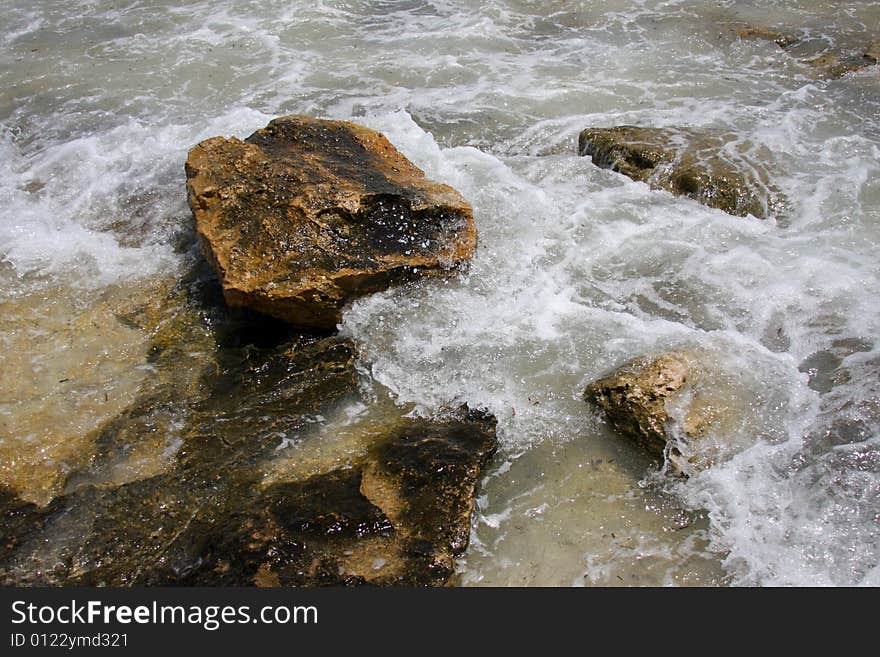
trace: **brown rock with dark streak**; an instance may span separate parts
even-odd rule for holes
[[[472,257],[477,242],[471,207],[452,187],[427,180],[423,172],[397,151],[383,135],[353,123],[290,115],[275,120],[243,141],[218,137],[206,140],[191,150],[186,165],[188,199],[205,254],[221,281],[227,304],[255,309],[305,329],[333,329],[340,320],[342,307],[353,299],[423,275],[441,275]]]
[[[766,169],[728,146],[735,141],[732,136],[716,131],[685,128],[653,128],[630,126],[619,126],[610,128],[588,128],[580,133],[578,147],[580,156],[590,156],[596,165],[616,171],[652,187],[688,197],[737,216],[752,215],[761,219],[782,213],[784,205],[783,197],[771,186]]]

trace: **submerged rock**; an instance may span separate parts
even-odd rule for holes
[[[444,584],[451,578],[454,559],[467,547],[474,490],[481,469],[495,449],[494,419],[473,413],[446,421],[400,419],[401,410],[354,442],[333,444],[331,418],[351,407],[364,408],[353,343],[338,336],[317,338],[255,313],[228,310],[221,304],[219,287],[202,273],[162,300],[121,307],[116,316],[128,328],[148,331],[147,368],[139,391],[124,410],[95,429],[87,428],[89,452],[74,464],[55,496],[35,505],[17,489],[0,482],[0,583],[8,585],[116,585],[203,584],[207,585]],[[321,457],[309,449],[314,442],[329,443]],[[290,468],[291,461],[306,462],[305,467]]]
[[[430,181],[380,133],[352,123],[289,115],[275,120],[243,141],[218,137],[204,141],[191,150],[186,164],[188,199],[205,254],[220,279],[228,305],[252,308],[305,329],[333,329],[340,320],[343,306],[355,298],[422,275],[438,275],[469,259],[475,250],[476,232],[470,206],[452,187]]]
[[[880,42],[870,42],[871,36],[863,33],[853,34],[842,33],[830,44],[823,38],[805,38],[785,49],[787,54],[812,68],[816,77],[828,79],[835,79],[877,64],[880,59]]]
[[[873,343],[863,338],[835,338],[827,348],[811,353],[798,367],[799,371],[807,373],[809,377],[808,385],[812,389],[822,393],[829,393],[835,388],[851,381],[852,373],[843,363],[853,355],[871,351]]]
[[[613,170],[655,188],[686,196],[707,205],[737,216],[751,215],[761,219],[781,213],[784,205],[781,195],[772,187],[767,170],[735,149],[735,137],[717,131],[682,128],[653,128],[630,126],[619,126],[610,128],[587,128],[580,133],[578,148],[580,156],[590,156],[596,165]]]
[[[863,33],[839,33],[829,47],[827,40],[820,35],[814,36],[808,30],[800,33],[786,32],[766,27],[733,23],[731,27],[739,39],[772,41],[790,56],[811,67],[819,78],[833,79],[878,63],[880,59],[880,42],[873,42],[865,48],[865,40],[870,37]]]
[[[58,287],[0,302],[0,331],[4,338],[4,368],[0,383],[0,484],[15,492],[23,500],[44,506],[63,490],[68,474],[87,463],[94,453],[96,433],[102,425],[132,405],[147,375],[146,364],[151,330],[159,322],[158,318],[149,326],[137,326],[126,320],[145,299],[166,299],[172,283],[159,279],[106,288],[99,293]]]
[[[494,419],[473,414],[463,419],[439,423],[423,420],[407,420],[375,443],[364,458],[349,468],[334,470],[305,480],[272,484],[247,506],[243,504],[228,526],[215,528],[210,549],[202,554],[202,567],[185,581],[192,584],[323,585],[446,585],[454,571],[454,559],[467,548],[474,491],[481,470],[495,450]]]
[[[849,73],[857,71],[876,63],[876,59],[872,59],[866,54],[833,52],[828,52],[813,58],[803,59],[801,61],[815,70],[819,77],[832,79],[839,78]]]
[[[733,27],[737,37],[744,40],[755,40],[770,41],[784,49],[796,44],[800,39],[797,35],[780,31],[766,27],[741,24]]]
[[[301,586],[370,584],[379,585],[444,585],[454,573],[454,559],[467,548],[475,487],[482,468],[495,451],[494,419],[471,414],[461,419],[442,422],[409,419],[375,442],[366,455],[350,467],[336,469],[300,480],[263,485],[251,462],[270,447],[263,439],[225,446],[222,438],[193,441],[176,468],[165,474],[115,487],[85,486],[41,509],[11,499],[0,499],[0,524],[10,531],[0,559],[0,581],[5,584],[104,585],[182,585]]]
[[[671,352],[662,355],[642,357],[628,362],[607,376],[588,385],[584,393],[584,399],[600,408],[613,428],[634,440],[649,453],[664,459],[671,472],[680,475],[688,475],[711,464],[716,455],[714,446],[701,445],[701,440],[713,426],[717,425],[727,411],[724,401],[718,391],[694,390],[694,380],[700,378],[700,370],[695,356],[686,352]]]

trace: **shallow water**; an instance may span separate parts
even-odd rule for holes
[[[187,149],[202,139],[219,134],[245,137],[275,116],[293,112],[355,120],[380,130],[429,175],[457,187],[473,205],[481,243],[468,273],[456,279],[401,288],[357,302],[346,314],[341,331],[361,343],[364,389],[388,390],[403,412],[431,414],[464,402],[485,406],[498,417],[501,450],[483,483],[469,551],[459,564],[461,584],[880,584],[880,386],[879,382],[880,66],[828,80],[769,41],[736,39],[735,27],[745,23],[798,33],[804,52],[857,51],[880,38],[880,6],[871,2],[636,2],[204,2],[200,3],[12,2],[0,19],[0,291],[4,376],[0,389],[2,481],[42,501],[89,455],[88,440],[70,445],[150,383],[147,344],[154,328],[112,324],[121,298],[145,297],[186,274],[197,258],[182,181]],[[711,436],[730,451],[709,469],[686,481],[669,481],[633,447],[615,437],[579,396],[587,383],[634,356],[674,348],[694,349],[734,419]],[[576,154],[577,133],[584,127],[624,124],[709,127],[735,133],[740,147],[760,156],[791,203],[784,215],[764,221],[732,217],[599,169]],[[306,428],[358,450],[355,426],[383,422],[346,405]],[[123,479],[160,469],[173,454],[177,418],[162,425],[164,434]],[[265,476],[323,456],[310,439],[281,449]],[[21,459],[53,473],[32,482],[19,474]]]

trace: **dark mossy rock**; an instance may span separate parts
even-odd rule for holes
[[[443,422],[408,420],[377,441],[362,461],[349,468],[335,470],[300,481],[277,483],[266,488],[249,504],[238,509],[210,533],[206,547],[200,555],[200,565],[181,581],[188,584],[300,586],[331,585],[447,585],[454,571],[454,559],[467,548],[475,488],[482,469],[495,450],[494,419],[471,414],[462,419]]]
[[[587,128],[580,133],[578,148],[580,156],[590,156],[595,165],[621,173],[635,180],[647,183],[653,188],[662,189],[691,198],[710,207],[717,208],[736,216],[753,216],[761,219],[779,215],[784,211],[785,202],[780,193],[771,185],[768,169],[738,150],[735,137],[717,131],[686,128],[654,128],[631,126],[620,126],[609,128]]]
[[[243,141],[218,137],[201,142],[190,151],[186,166],[188,198],[205,255],[217,273],[229,305],[252,308],[302,328],[332,330],[341,320],[342,307],[349,301],[420,275],[439,275],[468,260],[475,250],[476,234],[471,208],[458,192],[448,186],[427,180],[424,173],[397,151],[383,135],[354,123],[314,119],[306,116],[288,116],[275,120]]]
[[[222,439],[198,448],[215,458],[201,457],[186,461],[169,473],[116,487],[83,486],[44,509],[15,503],[8,504],[2,522],[14,538],[0,563],[0,581],[9,584],[116,585],[219,585],[304,586],[365,584],[382,585],[444,585],[454,573],[454,561],[467,547],[475,489],[481,470],[496,449],[494,419],[470,412],[465,418],[440,422],[409,419],[374,444],[365,457],[351,467],[334,470],[301,480],[263,485],[246,461],[266,446],[257,441],[249,449],[219,449]]]

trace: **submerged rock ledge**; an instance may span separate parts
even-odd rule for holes
[[[773,188],[766,168],[726,146],[735,142],[735,137],[717,131],[688,128],[659,128],[628,126],[619,126],[608,128],[587,128],[579,134],[578,151],[581,156],[590,156],[595,165],[624,174],[636,181],[645,182],[654,188],[686,196],[706,205],[736,216],[750,215],[762,219],[782,213],[786,203],[780,193]]]
[[[880,41],[872,40],[870,34],[840,34],[837,41],[829,45],[824,39],[811,35],[809,30],[779,30],[769,27],[744,24],[733,24],[732,29],[738,38],[745,40],[761,40],[773,42],[788,55],[813,69],[815,78],[835,79],[877,64],[880,59]]]
[[[327,585],[446,585],[454,575],[454,561],[467,548],[475,491],[482,469],[497,448],[494,417],[466,409],[440,420],[394,417],[380,431],[368,430],[352,444],[333,444],[334,455],[308,458],[308,429],[315,419],[358,397],[355,344],[339,337],[292,336],[273,346],[259,346],[244,338],[239,346],[223,348],[199,366],[194,381],[186,358],[203,339],[171,326],[161,332],[153,346],[155,378],[129,408],[103,425],[94,439],[98,449],[90,462],[69,476],[65,492],[43,507],[29,502],[0,483],[0,585],[177,585],[304,586]],[[165,416],[174,417],[181,443],[162,466],[136,472],[120,467],[165,428]],[[238,328],[222,317],[213,331],[218,341],[225,330]],[[287,457],[278,437],[287,436],[292,446]],[[303,468],[292,468],[286,457],[307,462]],[[170,322],[189,326],[186,317]]]
[[[18,586],[51,585],[125,586],[140,585],[446,585],[454,578],[454,561],[467,548],[475,491],[482,469],[496,449],[495,418],[463,408],[437,419],[412,418],[378,390],[364,391],[357,363],[357,344],[340,336],[315,336],[253,312],[226,307],[218,283],[202,260],[179,281],[141,287],[128,301],[113,299],[108,316],[136,332],[146,366],[136,388],[97,426],[86,425],[75,446],[82,454],[75,460],[59,461],[50,496],[35,498],[31,488],[0,479],[0,584]]]
[[[204,252],[222,283],[227,304],[255,309],[301,328],[331,330],[341,321],[342,307],[353,299],[423,275],[439,275],[471,258],[477,242],[471,206],[450,186],[430,181],[380,133],[350,122],[323,120],[296,115],[279,118],[244,140],[216,137],[202,142],[191,150],[186,164],[188,200]]]

